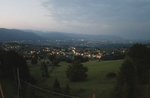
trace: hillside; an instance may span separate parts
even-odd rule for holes
[[[107,74],[111,72],[113,72],[117,74],[119,70],[121,63],[122,65],[122,60],[116,60],[112,61],[101,61],[103,62],[95,61],[90,61],[86,63],[83,64],[88,67],[88,77],[86,81],[80,82],[70,82],[67,78],[65,73],[68,63],[63,62],[59,64],[61,65],[60,67],[56,67],[52,72],[53,73],[49,73],[50,75],[50,76],[47,80],[43,81],[39,81],[38,85],[41,87],[49,89],[52,89],[53,84],[56,77],[59,81],[61,85],[61,87],[63,90],[65,86],[68,82],[69,83],[71,90],[71,94],[73,95],[77,95],[81,97],[82,98],[91,98],[92,94],[95,93],[96,97],[97,98],[109,98],[107,97],[111,96],[111,92],[112,92],[116,82],[116,78],[110,79],[106,77]],[[40,69],[40,66],[30,67],[31,73],[37,80],[42,80]],[[53,98],[57,98],[57,97],[58,96],[53,96]],[[41,92],[37,93],[40,94],[44,94]],[[58,97],[58,98],[62,98],[63,97]],[[52,96],[53,95],[49,94],[50,95]],[[47,97],[46,97],[44,98],[49,98]]]
[[[30,67],[30,71],[36,80],[38,80],[38,84],[37,85],[42,88],[44,88],[50,91],[52,91],[52,87],[56,76],[59,81],[62,89],[64,89],[67,83],[68,85],[69,83],[71,90],[71,95],[76,95],[81,97],[79,98],[92,98],[93,92],[96,96],[96,98],[110,98],[111,94],[114,89],[115,84],[116,82],[116,78],[110,79],[106,77],[107,74],[111,72],[118,73],[121,63],[122,65],[122,60],[116,60],[112,61],[100,61],[102,62],[96,61],[90,61],[86,63],[83,64],[88,67],[88,77],[86,81],[80,82],[70,82],[66,77],[65,73],[68,63],[64,62],[61,62],[60,65],[62,66],[58,67],[54,67],[56,68],[51,72],[49,73],[50,77],[47,79],[43,79],[41,75],[40,65],[34,66],[31,65]],[[26,95],[29,98],[33,98],[32,95],[33,94],[39,98],[61,98],[65,98],[61,96],[57,96],[47,92],[44,92],[40,90],[30,87],[29,86]],[[2,82],[2,86],[4,90],[4,93],[6,97],[11,98],[17,94],[17,92],[16,88],[12,82],[7,81],[3,80]],[[49,68],[50,70],[50,67]],[[34,92],[36,93],[33,93]],[[38,97],[39,96],[41,97]]]
[[[88,41],[93,41],[110,42],[120,42],[118,43],[124,42],[128,42],[128,41],[122,38],[116,36],[108,35],[99,35],[79,34],[67,33],[63,32],[48,32],[36,31],[24,30],[12,29],[0,28],[0,41],[11,41],[18,40],[16,41],[23,40],[27,41],[30,40],[34,41],[41,40],[50,40],[54,41],[59,40],[74,40],[79,41],[83,40]]]
[[[105,42],[103,41],[116,42],[127,42],[129,41],[125,39],[117,36],[109,35],[104,35],[96,34],[98,35],[94,34],[83,34],[73,33],[59,32],[37,32],[37,34],[45,38],[45,39],[56,40],[78,40],[93,41],[101,41]]]
[[[0,41],[4,41],[19,40],[38,40],[43,38],[41,37],[36,34],[32,32],[29,32],[15,29],[10,29],[0,28]]]

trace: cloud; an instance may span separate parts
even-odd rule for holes
[[[105,20],[109,19],[122,18],[134,18],[135,14],[136,16],[137,17],[142,16],[142,15],[147,13],[149,15],[146,17],[150,16],[148,13],[150,9],[150,1],[148,0],[123,0],[125,1],[119,0],[46,0],[48,1],[43,4],[48,10],[50,10],[52,13],[53,16],[61,20],[71,21],[72,20],[85,20],[89,19],[94,20],[101,20],[105,19]]]
[[[150,28],[149,30],[150,22],[150,12],[149,14],[150,8],[150,0],[47,0],[41,4],[50,12],[48,14],[55,19],[55,20],[70,26],[75,27],[74,29],[78,29],[78,31],[86,31],[86,27],[88,32],[98,32],[96,33],[102,32],[100,33],[127,35],[137,35],[134,33],[142,34],[139,32],[145,32],[145,35],[150,33]],[[124,33],[127,32],[127,34]],[[81,27],[80,29],[78,28]]]

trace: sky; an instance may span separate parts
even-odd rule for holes
[[[120,36],[125,38],[134,39],[143,39],[147,40],[150,39],[150,0],[0,0],[0,28],[11,28],[33,30],[49,31],[68,32],[68,33],[91,34],[113,35]]]

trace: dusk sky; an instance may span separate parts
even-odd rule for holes
[[[96,34],[111,35],[115,35],[127,38],[148,39],[150,39],[150,0],[0,0],[0,28],[12,28],[21,29],[34,30],[51,31],[55,31],[73,33]]]

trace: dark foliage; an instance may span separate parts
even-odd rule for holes
[[[149,79],[150,67],[150,49],[145,46],[146,45],[139,44],[134,45],[132,48],[131,46],[129,53],[128,51],[128,55],[133,61],[134,65],[137,72],[138,81],[142,84],[146,84],[149,83]]]
[[[32,65],[33,64],[37,64],[38,62],[38,55],[37,54],[33,54],[31,60]]]
[[[53,66],[60,66],[58,64],[60,63],[61,59],[61,57],[56,55],[51,55],[48,57],[50,61],[51,61]]]
[[[75,61],[83,63],[89,61],[88,57],[79,56],[75,56],[74,58],[74,62]]]
[[[69,84],[66,84],[66,86],[64,90],[64,93],[68,95],[69,93],[70,95],[70,89],[71,91]]]
[[[5,78],[13,80],[16,80],[17,74],[17,69],[19,69],[19,74],[21,79],[23,80],[30,81],[34,79],[32,78],[31,78],[28,67],[26,63],[26,60],[22,57],[24,56],[20,55],[14,51],[8,51],[0,50],[0,78],[3,78],[1,79]]]
[[[70,89],[71,91],[69,84],[66,84],[66,87],[64,89],[64,94],[69,95],[70,95]],[[71,98],[69,97],[65,96],[64,98]]]
[[[87,67],[86,67],[79,63],[76,62],[74,63],[73,64],[68,66],[66,73],[67,76],[70,81],[75,81],[73,82],[81,81],[85,80],[87,77],[87,73],[86,72],[88,71]]]
[[[48,66],[46,63],[47,62],[43,62],[42,61],[41,66],[42,77],[46,77],[47,79],[49,77]]]
[[[141,88],[142,87],[144,87],[144,85],[148,85],[149,84],[150,66],[150,49],[144,45],[139,44],[135,44],[130,48],[124,61],[121,67],[117,83],[116,92],[116,97],[119,98],[142,98],[142,96],[140,97],[139,96],[140,93],[144,93]]]
[[[61,87],[59,82],[57,78],[56,78],[53,85],[53,90],[56,92],[61,92]]]
[[[110,79],[116,78],[117,75],[115,74],[117,73],[111,72],[107,74],[106,73],[106,77]]]
[[[100,59],[105,60],[113,60],[124,59],[125,55],[126,54],[120,53],[116,53],[114,54],[110,54],[102,56],[102,58]]]

